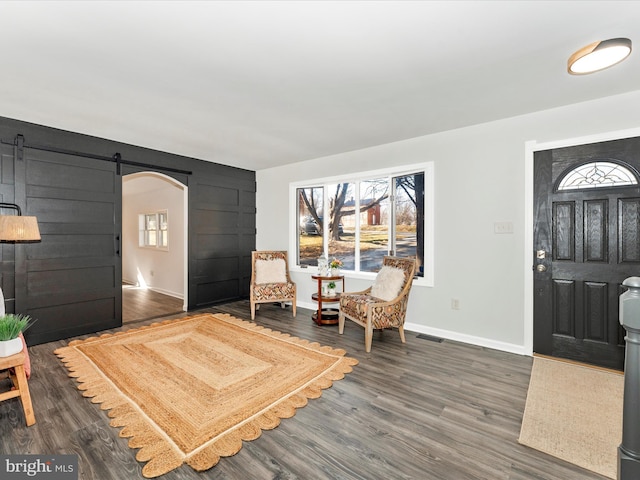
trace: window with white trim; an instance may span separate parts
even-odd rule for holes
[[[166,209],[152,213],[139,214],[139,247],[154,248],[168,250],[168,213]]]
[[[356,175],[298,185],[292,190],[296,207],[296,264],[302,267],[317,266],[318,257],[341,260],[344,271],[365,272],[376,272],[380,269],[384,255],[415,256],[417,260],[416,275],[427,277],[431,283],[433,269],[433,168],[432,162],[403,169],[368,172],[362,172]]]

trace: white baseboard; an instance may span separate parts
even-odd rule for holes
[[[441,329],[426,326],[417,324],[405,323],[405,330],[425,334],[432,336],[474,345],[521,355],[527,355],[524,345],[518,345],[494,340],[483,337],[479,337]]]
[[[184,295],[182,293],[174,292],[154,287],[149,287],[150,290],[166,295],[171,296],[175,298],[182,299],[184,299]]]
[[[146,287],[150,290],[166,295],[183,300],[184,300],[184,296],[182,293],[176,292],[150,286]],[[132,285],[136,285],[136,281],[131,281],[123,278],[123,283]]]
[[[426,334],[432,336],[474,345],[521,355],[530,355],[526,350],[524,345],[520,345],[502,342],[486,338],[469,335],[442,329],[435,328],[413,323],[405,323],[405,331]],[[297,307],[313,310],[317,310],[317,304],[314,302],[297,302]]]

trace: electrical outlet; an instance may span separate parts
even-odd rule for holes
[[[456,310],[460,310],[460,303],[459,299],[452,298],[451,301],[451,309]]]

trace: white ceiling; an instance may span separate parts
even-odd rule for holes
[[[576,77],[566,74],[566,59],[577,49],[596,40],[628,36],[640,48],[640,1],[256,1],[140,1],[44,1],[0,2],[0,116],[17,119],[253,170],[296,162],[640,89],[640,53],[634,52],[624,63],[596,74]]]

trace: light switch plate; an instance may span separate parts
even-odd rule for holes
[[[506,222],[495,222],[494,225],[494,233],[497,234],[513,234],[514,230],[513,223],[509,221],[504,221]]]

